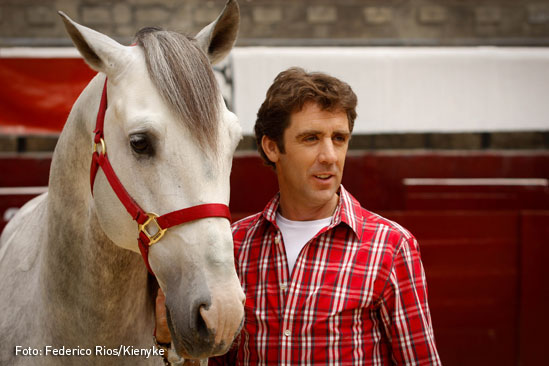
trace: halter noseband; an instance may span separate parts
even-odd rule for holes
[[[214,203],[197,205],[168,213],[160,216],[154,213],[148,213],[143,210],[128,193],[116,175],[108,158],[104,138],[104,133],[103,129],[105,113],[107,108],[107,80],[106,78],[97,117],[94,140],[90,173],[90,182],[92,195],[95,178],[100,166],[115,193],[133,219],[137,222],[139,231],[138,244],[141,253],[146,266],[149,272],[154,275],[149,263],[148,258],[149,247],[159,241],[163,236],[168,228],[187,222],[210,217],[219,217],[231,219],[229,208],[227,205]],[[153,222],[157,229],[151,233],[149,227]],[[100,151],[97,150],[100,145]]]

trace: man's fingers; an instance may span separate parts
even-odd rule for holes
[[[186,359],[183,364],[183,366],[200,366],[201,364],[200,360],[194,360]]]
[[[165,296],[162,290],[160,288],[157,293],[156,302],[156,312],[155,310],[156,318],[156,338],[159,343],[171,343],[171,337],[168,326],[167,321],[165,302]]]

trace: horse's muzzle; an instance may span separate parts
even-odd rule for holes
[[[194,299],[190,304],[188,312],[180,312],[187,306],[172,307],[167,301],[167,315],[168,323],[172,337],[172,342],[178,354],[185,358],[205,358],[223,354],[228,351],[233,341],[242,328],[244,311],[243,300],[233,294],[230,299],[224,296],[212,301],[210,296],[202,296]],[[173,312],[176,308],[179,312]]]

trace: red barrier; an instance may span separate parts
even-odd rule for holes
[[[518,264],[521,244],[519,240],[520,224],[519,213],[515,211],[439,211],[421,211],[383,212],[385,216],[398,222],[412,232],[418,239],[428,282],[429,301],[437,344],[443,365],[450,366],[516,365],[518,354],[518,326],[519,316],[518,305],[520,297],[519,282],[520,274]]]
[[[58,132],[62,129],[74,102],[87,84],[96,73],[87,66],[81,58],[0,58],[0,117],[0,133],[15,133]]]
[[[549,188],[547,179],[501,178],[477,179],[465,178],[467,179],[404,179],[405,204],[406,210],[440,210],[441,208],[455,210],[505,210],[544,209],[549,208]]]
[[[533,152],[446,152],[375,152],[351,151],[346,161],[343,183],[350,192],[366,207],[374,211],[379,210],[406,210],[406,192],[403,179],[410,178],[540,178],[549,179],[549,153],[545,151]],[[416,207],[413,209],[424,209],[424,207]]]
[[[549,329],[549,319],[545,314],[549,304],[549,277],[547,263],[549,256],[549,211],[528,211],[521,214],[520,239],[521,246],[520,265],[521,270],[520,283],[520,327],[519,331],[520,365],[539,365],[547,363],[547,329]]]
[[[429,287],[429,298],[436,339],[443,364],[448,366],[521,365],[543,365],[545,332],[549,327],[549,320],[543,315],[549,301],[549,277],[545,264],[549,255],[549,214],[547,185],[522,186],[511,179],[512,184],[475,185],[465,180],[463,186],[450,184],[414,185],[406,178],[534,178],[539,182],[549,178],[549,153],[470,153],[461,155],[436,153],[410,154],[352,152],[347,159],[344,184],[366,207],[400,223],[414,234],[419,241]],[[272,170],[264,166],[257,155],[238,153],[234,160],[231,181],[231,208],[234,220],[261,209],[277,189],[276,178]],[[0,156],[0,187],[46,185],[50,157]],[[31,196],[0,195],[0,215],[9,207],[18,206]],[[523,211],[526,206],[537,211]]]
[[[439,209],[446,206],[426,201],[407,207],[410,202],[404,182],[408,178],[536,178],[549,179],[549,152],[523,152],[511,153],[489,152],[451,153],[430,152],[426,153],[378,152],[351,151],[346,160],[343,184],[364,206],[373,211],[386,210],[425,209],[430,205]],[[242,154],[235,156],[231,178],[231,209],[236,212],[248,213],[262,210],[267,201],[277,190],[276,177],[271,169],[263,165],[261,159],[254,153]],[[536,189],[527,202],[521,202],[524,195],[499,206],[499,209],[514,209],[525,208],[540,209],[549,208],[549,193],[546,188],[541,187]],[[470,207],[476,209],[495,209],[494,205]],[[453,206],[447,208],[466,208]]]
[[[477,192],[471,192],[472,187],[448,186],[417,187],[413,189],[404,183],[406,178],[536,178],[549,179],[549,153],[543,151],[531,153],[486,153],[482,152],[458,154],[454,153],[391,153],[351,152],[347,158],[343,183],[346,187],[364,206],[373,211],[411,209],[415,210],[434,209],[549,209],[549,193],[547,187],[500,186],[500,192],[491,191],[494,187],[476,187]],[[231,178],[231,196],[230,207],[235,219],[260,211],[277,190],[276,176],[270,168],[264,165],[256,153],[237,153],[233,162]],[[0,155],[0,166],[3,172],[0,176],[0,187],[31,186],[47,185],[51,159],[50,155]],[[461,192],[465,194],[458,198],[442,200],[443,194]],[[480,192],[484,194],[484,201],[476,200],[474,195]],[[413,193],[427,194],[427,198],[418,199]],[[493,196],[496,192],[498,199],[486,199]],[[429,192],[421,191],[428,188]]]

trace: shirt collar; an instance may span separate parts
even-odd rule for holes
[[[342,223],[343,223],[350,227],[359,239],[360,237],[359,228],[361,227],[362,215],[362,210],[359,202],[340,184],[339,195],[339,200],[330,225],[328,230]],[[276,227],[276,215],[280,202],[280,193],[277,193],[268,203],[265,207],[262,213],[262,217]]]
[[[360,240],[360,229],[362,225],[363,218],[362,213],[362,208],[359,202],[340,184],[339,201],[332,222],[332,226],[335,226],[341,223],[344,223],[350,227],[354,232]]]

